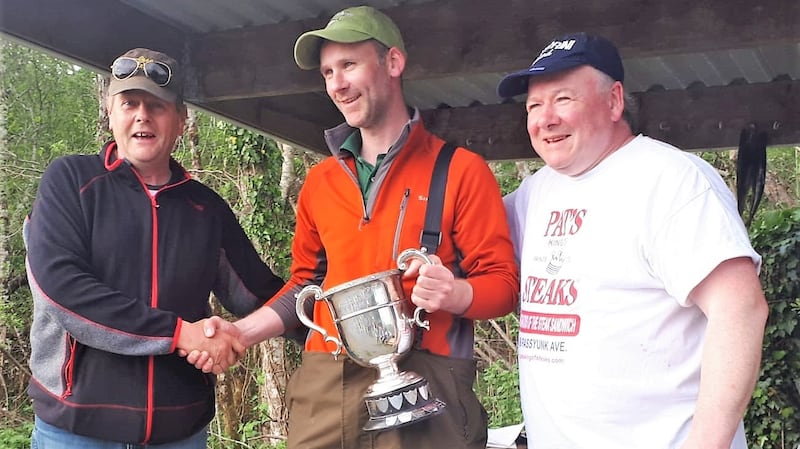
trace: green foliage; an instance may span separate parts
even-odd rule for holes
[[[29,289],[18,289],[11,294],[7,303],[0,302],[0,322],[3,326],[20,329],[27,329],[31,320],[33,307]],[[10,353],[15,354],[26,354],[23,348],[14,347],[10,349]],[[18,343],[23,344],[23,342]]]
[[[488,413],[490,427],[498,427],[522,423],[522,414],[520,400],[518,369],[515,362],[510,371],[502,361],[495,361],[483,369],[477,379],[477,393]]]
[[[276,143],[272,140],[256,133],[215,119],[199,112],[197,118],[200,138],[197,153],[203,157],[200,180],[214,189],[229,202],[243,228],[270,267],[285,279],[288,275],[291,261],[291,243],[294,229],[295,215],[289,199],[283,199],[280,187],[283,157]],[[247,364],[245,375],[252,375],[257,381],[248,384],[246,394],[248,398],[239,416],[226,416],[227,419],[240,420],[235,438],[230,435],[210,434],[209,448],[222,449],[246,448],[253,449],[279,449],[282,445],[270,445],[261,433],[271,419],[267,403],[261,401],[258,391],[264,380],[263,375],[259,375],[259,366]],[[178,160],[190,167],[191,156],[185,146],[173,153]],[[286,356],[296,364],[299,359],[299,352],[295,345],[286,345]],[[294,160],[294,167],[303,166]]]
[[[502,195],[505,195],[515,190],[521,183],[524,177],[532,173],[545,166],[544,162],[540,159],[522,161],[510,161],[490,162],[489,164],[498,182]]]
[[[94,73],[27,48],[16,45],[6,45],[4,51],[5,79],[0,80],[7,93],[8,103],[7,130],[9,148],[20,163],[39,168],[54,158],[67,153],[78,153],[88,151],[95,152],[94,136],[97,120],[97,96],[95,92]]]
[[[20,235],[22,222],[32,202],[40,174],[51,160],[64,154],[96,153],[95,133],[98,109],[94,73],[27,48],[11,44],[4,47],[5,76],[0,81],[9,96],[7,117],[9,162],[0,175],[9,194],[10,248],[11,278],[24,276],[24,252]],[[771,206],[763,202],[751,232],[755,247],[764,257],[762,280],[771,309],[766,331],[762,371],[745,420],[752,449],[794,449],[800,442],[800,396],[797,385],[800,374],[800,303],[798,290],[800,211],[766,212]],[[281,197],[280,183],[282,156],[273,140],[198,112],[199,154],[204,158],[199,178],[217,191],[231,204],[244,228],[274,270],[286,277],[291,259],[290,247],[295,215],[289,202]],[[491,329],[479,323],[478,332],[491,361],[483,364],[475,387],[489,414],[491,427],[513,424],[522,421],[515,355]],[[3,400],[0,404],[0,448],[27,448],[32,427],[30,403],[23,389],[27,381],[7,360],[2,372]],[[0,323],[9,330],[6,349],[24,364],[29,352],[27,337],[31,315],[30,294],[24,287],[15,292],[8,303],[0,304]],[[240,433],[243,441],[235,441],[212,433],[209,447],[220,448],[281,449],[284,445],[270,446],[257,434],[269,415],[255,394],[249,401],[255,404],[252,414],[242,418]],[[768,156],[770,171],[785,181],[795,199],[800,195],[800,159],[796,149],[770,149]],[[492,162],[502,193],[508,193],[520,184],[520,174],[542,163]],[[731,186],[736,167],[728,152],[705,153]],[[182,142],[174,157],[189,168],[192,156]],[[513,319],[499,321],[513,341],[517,341]],[[301,178],[304,164],[295,160],[294,173]]]
[[[286,445],[284,440],[276,444],[271,444],[267,442],[268,438],[261,434],[264,425],[270,421],[269,412],[269,405],[261,401],[259,395],[254,392],[250,398],[250,402],[255,405],[252,411],[252,415],[241,420],[238,427],[238,433],[240,440],[234,440],[214,432],[209,432],[209,438],[208,447],[215,449],[236,449],[240,448],[253,449],[285,449]],[[261,372],[253,373],[255,384],[260,386],[265,384],[265,375]],[[218,415],[212,423],[211,428],[218,418]]]
[[[239,220],[247,234],[269,262],[271,267],[286,279],[291,261],[291,243],[294,231],[295,216],[290,201],[281,197],[280,184],[283,159],[275,141],[254,132],[225,123],[217,123],[217,129],[226,135],[225,160],[238,162],[237,170],[242,172],[235,184],[229,183],[222,183],[217,186],[221,194],[228,199],[239,215]],[[226,163],[222,166],[229,166],[233,164]]]
[[[775,449],[794,448],[800,445],[800,327],[797,322],[800,317],[800,281],[798,277],[800,258],[800,208],[762,213],[760,221],[754,222],[751,237],[754,246],[763,258],[761,277],[763,287],[770,306],[770,311],[765,333],[761,372],[745,420],[745,425],[751,445],[756,449]]]
[[[782,187],[786,189],[789,196],[796,198],[800,198],[800,146],[798,147],[778,147],[770,148],[767,155],[768,159],[767,163],[770,174],[774,174],[774,182],[782,184]],[[781,199],[778,198],[776,206],[782,208],[788,207],[788,205],[783,203]]]
[[[0,301],[0,326],[6,330],[3,349],[9,354],[0,368],[2,391],[0,402],[0,448],[29,447],[32,413],[25,390],[28,374],[25,368],[30,350],[28,336],[32,314],[30,293],[27,289],[24,260],[25,253],[21,236],[22,224],[32,204],[40,176],[49,162],[62,155],[98,151],[94,139],[98,108],[95,90],[95,74],[26,47],[4,42],[0,55],[3,59],[4,75],[0,80],[6,103],[6,141],[4,163],[0,169],[0,177],[6,196],[8,223],[7,233],[8,265],[5,282],[10,294],[6,302]],[[16,363],[11,363],[8,357],[13,357]]]
[[[509,193],[516,189],[521,184],[521,178],[518,174],[515,163],[510,161],[503,161],[505,162],[492,163],[492,168],[501,190],[501,193],[504,195]]]
[[[97,119],[97,99],[94,89],[95,74],[91,72],[22,46],[7,43],[3,47],[2,55],[5,72],[0,84],[6,95],[8,109],[6,118],[8,154],[6,164],[0,168],[0,178],[4,184],[7,196],[9,228],[9,258],[11,279],[24,277],[24,251],[21,235],[22,223],[31,206],[41,173],[52,159],[66,154],[98,151],[94,142],[94,132]],[[30,321],[30,308],[14,303],[0,311],[0,323],[26,323]]]
[[[22,223],[31,206],[41,174],[54,158],[67,154],[92,154],[99,150],[95,137],[98,108],[94,73],[21,46],[9,44],[4,47],[5,75],[0,82],[8,97],[7,127],[9,156],[0,176],[8,194],[10,233],[10,280],[20,280],[21,287],[13,291],[10,301],[0,303],[0,325],[7,329],[4,349],[17,357],[21,367],[26,364],[30,351],[27,339],[32,315],[29,289],[25,288],[24,250],[21,237]],[[203,171],[198,175],[202,181],[218,191],[231,205],[251,238],[275,271],[285,276],[291,261],[289,247],[293,230],[294,214],[291,205],[281,199],[279,185],[282,157],[275,143],[267,138],[199,113],[199,154],[203,159]],[[28,447],[32,413],[25,390],[27,376],[6,358],[2,370],[0,410],[6,411],[0,417],[0,447],[17,448],[17,436],[22,447]],[[174,157],[190,168],[192,156],[182,141]],[[253,424],[244,424],[246,430],[258,423],[254,418]],[[233,447],[249,447],[235,441]]]
[[[30,438],[33,427],[33,422],[28,422],[17,427],[12,427],[0,428],[0,447],[7,449],[30,449]]]
[[[767,185],[759,208],[756,212],[756,217],[765,212],[773,210],[790,208],[796,205],[800,194],[800,147],[769,147],[767,153]],[[698,153],[701,157],[715,167],[728,184],[732,191],[736,191],[736,164],[737,150],[729,150]]]
[[[284,440],[276,444],[271,444],[265,441],[262,441],[262,437],[259,433],[258,424],[254,421],[249,421],[244,423],[240,427],[240,431],[243,441],[234,440],[218,434],[210,433],[207,446],[210,449],[286,449],[286,444]]]
[[[475,390],[479,399],[486,409],[489,416],[490,427],[500,427],[515,424],[522,422],[516,348],[515,347],[519,331],[519,320],[517,314],[510,314],[501,318],[476,322],[475,330],[476,336],[476,352],[479,356],[479,371],[476,381]]]

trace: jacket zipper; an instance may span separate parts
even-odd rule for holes
[[[151,295],[150,302],[151,308],[156,308],[158,304],[158,243],[158,226],[157,211],[160,206],[157,201],[158,195],[164,187],[153,194],[150,193],[146,184],[139,174],[134,170],[133,172],[138,179],[151,205],[152,238],[151,243]],[[149,442],[152,434],[152,424],[154,408],[154,356],[148,356],[147,371],[147,387],[145,427],[144,443]],[[185,182],[185,179],[180,182],[173,185],[175,185]],[[174,186],[169,184],[166,188]]]
[[[69,357],[64,368],[65,390],[61,396],[62,399],[66,398],[72,395],[72,391],[74,376],[74,366],[77,342],[78,341],[67,334],[67,341],[69,348]]]
[[[151,267],[151,308],[157,308],[158,304],[158,218],[157,216],[159,205],[157,201],[158,191],[155,195],[149,196],[151,203],[152,228]],[[145,442],[150,441],[152,431],[154,407],[154,356],[148,356],[148,374],[146,415]]]
[[[406,211],[407,202],[410,195],[410,189],[406,188],[404,192],[403,197],[400,204],[400,209],[394,237],[392,256],[392,260],[397,260],[398,254],[398,248],[400,239],[400,235]]]
[[[169,189],[189,181],[189,178],[185,178],[175,183],[165,185],[152,195],[148,191],[147,185],[136,170],[132,170],[143,189],[151,204],[152,227],[153,231],[152,236],[152,262],[151,277],[152,281],[151,290],[151,307],[155,309],[158,305],[158,266],[157,262],[158,258],[158,227],[157,210],[160,206],[157,201],[157,197],[161,191]],[[150,441],[152,430],[152,425],[154,409],[154,356],[148,356],[148,367],[146,417],[144,443]],[[70,371],[70,380],[68,384],[68,390],[65,394],[71,394],[71,368]]]
[[[361,198],[362,212],[362,216],[359,222],[358,229],[360,232],[363,226],[367,225],[370,221],[367,208],[367,203],[368,199],[363,197],[360,193],[360,186],[357,175],[353,172],[344,160],[338,158],[337,163],[343,168],[345,172],[353,182],[357,191],[358,191]]]

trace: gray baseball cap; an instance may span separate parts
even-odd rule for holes
[[[112,74],[108,89],[108,95],[113,95],[130,90],[142,90],[166,101],[175,102],[182,99],[182,81],[178,62],[173,58],[163,53],[145,48],[136,48],[128,51],[116,59],[111,66]]]

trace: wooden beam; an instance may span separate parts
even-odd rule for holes
[[[513,104],[491,105],[428,110],[422,112],[424,122],[429,130],[446,140],[469,149],[481,155],[488,160],[527,159],[536,156],[531,147],[526,128],[526,117],[523,104]]]
[[[712,150],[738,147],[739,132],[747,124],[754,123],[761,129],[767,130],[771,146],[798,144],[800,140],[800,81],[787,80],[770,83],[642,93],[637,95],[640,104],[639,127],[643,134],[665,141],[682,149],[691,151]],[[443,138],[471,149],[489,160],[522,159],[536,157],[530,144],[525,124],[526,119],[523,104],[498,105],[430,110],[423,114],[428,127]]]
[[[800,40],[800,2],[781,0],[676,0],[665,2],[646,0],[608,0],[604,2],[528,0],[509,0],[500,3],[481,0],[440,0],[386,9],[405,34],[410,57],[405,76],[407,80],[508,71],[526,66],[537,51],[551,36],[568,31],[585,30],[603,34],[618,43],[624,59],[681,53],[705,52]],[[301,71],[293,64],[292,49],[296,36],[309,29],[324,26],[327,17],[197,36],[192,36],[119,0],[3,0],[0,33],[101,72],[117,54],[141,45],[166,51],[188,65],[188,101],[232,121],[325,153],[321,131],[342,119],[321,91],[323,85],[317,71]],[[737,146],[740,127],[750,122],[769,130],[771,145],[800,143],[798,81],[786,80],[774,83],[641,93],[643,132],[689,150]],[[506,104],[423,111],[430,128],[449,140],[469,147],[490,159],[517,159],[531,156],[521,105]]]
[[[738,144],[739,133],[744,126],[753,122],[760,128],[768,131],[770,146],[793,145],[800,142],[800,80],[767,83],[641,93],[636,95],[640,105],[639,120],[640,133],[665,141],[684,150],[701,151],[735,148]],[[512,103],[508,104],[436,109],[422,111],[423,118],[429,130],[449,141],[471,149],[488,160],[527,159],[537,157],[530,144],[526,128],[526,119],[523,104]],[[328,100],[319,97],[315,107],[324,112],[312,123],[267,101],[243,100],[200,106],[246,126],[266,131],[269,135],[324,154],[329,154],[323,139],[323,130],[336,125],[344,120],[336,110],[321,103]]]
[[[444,0],[399,6],[385,10],[395,21],[403,33],[410,57],[404,75],[407,80],[425,79],[477,73],[507,72],[527,66],[541,47],[555,35],[577,30],[600,33],[617,43],[624,59],[656,56],[686,52],[693,53],[749,47],[770,43],[800,41],[800,2],[783,0],[679,0],[656,2],[648,0],[622,0],[595,2],[568,0],[557,2],[538,0],[491,2],[483,0]],[[293,59],[294,40],[305,31],[324,26],[328,17],[210,34],[198,37],[192,43],[192,64],[196,67],[202,96],[211,100],[280,95],[321,90],[322,84],[318,72],[298,70]]]
[[[301,21],[198,36],[191,44],[192,64],[197,73],[201,97],[210,101],[222,101],[240,98],[274,96],[323,90],[323,81],[318,71],[305,71],[298,68],[293,60],[293,47],[295,39],[305,31],[315,26],[324,26],[315,21],[313,26]]]
[[[277,140],[283,141],[296,147],[308,149],[324,154],[330,154],[326,148],[323,135],[324,129],[333,125],[308,122],[284,112],[271,109],[264,101],[252,99],[192,105],[200,109],[221,117],[238,125],[252,129],[265,134]],[[331,121],[341,120],[341,117],[330,117]]]
[[[108,73],[110,63],[117,56],[131,48],[142,47],[157,49],[181,60],[186,40],[183,33],[169,25],[145,14],[118,1],[106,0],[11,0],[2,0],[0,15],[0,31],[26,45],[35,47],[60,58],[69,60],[87,68]]]
[[[640,128],[643,133],[660,139],[686,150],[720,149],[737,147],[741,129],[752,122],[760,129],[768,131],[769,146],[797,144],[800,140],[800,80],[786,80],[763,83],[643,93],[638,95],[641,108]]]

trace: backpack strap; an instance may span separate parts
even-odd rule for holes
[[[449,142],[445,142],[442,147],[437,157],[433,170],[426,209],[425,224],[420,236],[420,248],[430,254],[435,254],[441,242],[441,224],[442,218],[444,197],[449,166],[450,161],[457,147]]]

